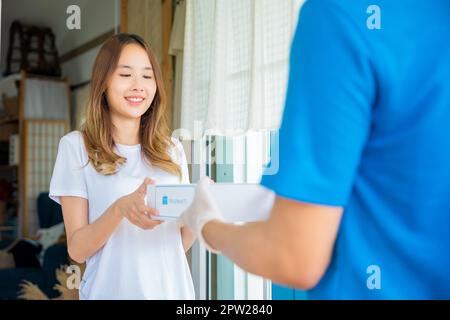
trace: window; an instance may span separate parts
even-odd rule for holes
[[[271,158],[271,145],[276,136],[272,131],[259,131],[233,137],[215,136],[208,136],[193,142],[191,146],[192,156],[191,168],[192,176],[191,181],[196,182],[202,175],[208,175],[217,182],[237,182],[258,183],[265,167]],[[191,264],[197,299],[271,299],[271,282],[258,276],[247,273],[234,264],[224,256],[210,253],[197,241],[191,251]]]
[[[183,56],[183,72],[181,99],[180,134],[191,141],[191,181],[195,183],[201,176],[208,175],[218,182],[258,182],[265,167],[268,174],[274,174],[278,167],[277,131],[280,122],[287,83],[289,49],[300,6],[303,0],[229,0],[225,1],[211,0],[199,0],[186,2],[186,17]],[[244,272],[224,256],[207,253],[204,247],[197,241],[192,250],[192,270],[197,299],[271,299],[271,285],[269,281]]]

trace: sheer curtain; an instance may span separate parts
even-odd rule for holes
[[[63,81],[56,81],[40,79],[26,79],[26,89],[24,113],[24,117],[28,119],[41,119],[68,120],[70,119],[69,94],[69,88],[67,82]]]
[[[180,124],[177,134],[188,140],[192,140],[192,181],[203,175],[209,175],[218,182],[257,182],[270,154],[272,131],[276,131],[280,124],[287,82],[290,45],[302,0],[186,0],[185,32],[183,54]],[[208,254],[203,246],[196,242],[193,248],[193,276],[198,299],[271,299],[271,282],[242,270],[223,255]],[[223,135],[234,137],[216,137]]]
[[[299,7],[303,0],[188,0],[186,4],[186,14],[181,105],[181,128],[189,130],[196,138],[206,130],[211,134],[228,135],[235,135],[251,130],[275,130],[279,127],[287,82],[289,49],[291,40],[296,23]]]

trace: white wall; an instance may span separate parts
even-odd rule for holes
[[[10,24],[17,19],[26,24],[31,24],[50,27],[54,32],[56,39],[56,45],[60,56],[77,47],[112,29],[119,24],[119,0],[3,0],[1,25],[1,72],[5,71],[6,63],[6,54],[8,49]],[[89,79],[93,60],[99,48],[94,48],[88,52],[62,65],[64,75],[68,75],[71,79],[72,84],[80,83]],[[66,12],[67,7],[73,4],[78,5],[81,10],[81,30],[68,30],[66,26],[66,20],[69,16]]]

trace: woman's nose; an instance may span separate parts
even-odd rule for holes
[[[143,85],[140,79],[138,78],[140,77],[134,77],[133,79],[132,90],[135,91],[144,91]]]
[[[144,90],[142,87],[138,86],[133,86],[132,91],[143,92]]]

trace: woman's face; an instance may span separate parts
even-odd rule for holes
[[[140,46],[136,44],[130,44],[123,47],[116,69],[110,77],[107,85],[106,96],[113,117],[132,119],[138,119],[148,110],[154,98],[157,88],[156,82],[150,61],[146,51]]]

